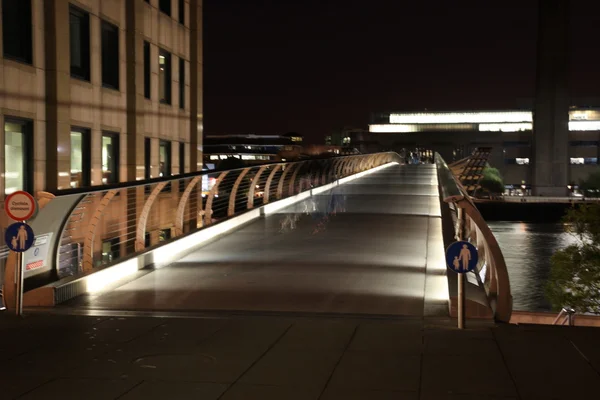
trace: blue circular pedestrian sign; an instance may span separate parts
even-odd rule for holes
[[[465,241],[460,241],[450,244],[446,250],[446,261],[448,268],[449,268],[458,273],[464,273],[472,271],[476,266],[478,262],[478,253],[476,247],[470,243]]]
[[[10,250],[17,252],[24,252],[32,246],[34,242],[34,233],[31,227],[27,224],[20,222],[11,224],[6,230],[5,235],[5,240],[6,244]]]

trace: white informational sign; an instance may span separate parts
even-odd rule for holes
[[[24,271],[31,271],[36,270],[42,268],[47,264],[46,259],[48,254],[49,246],[53,233],[48,233],[44,234],[35,236],[35,240],[33,244],[24,254]]]

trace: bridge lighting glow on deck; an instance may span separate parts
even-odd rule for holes
[[[497,123],[495,124],[479,124],[479,131],[483,131],[496,132],[500,131],[503,132],[514,132],[532,130],[534,125],[531,123]]]
[[[390,124],[433,124],[456,123],[507,123],[532,122],[532,112],[514,111],[506,112],[474,112],[452,113],[423,113],[401,114],[390,114],[389,120]]]
[[[134,274],[138,271],[138,262],[136,258],[134,258],[97,272],[84,278],[87,292],[92,293],[97,293],[102,291],[110,285],[115,283],[122,279],[123,279]]]

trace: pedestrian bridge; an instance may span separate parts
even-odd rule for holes
[[[41,211],[30,223],[37,236],[45,238],[36,255],[30,249],[25,256],[25,307],[55,306],[73,310],[143,311],[165,313],[247,312],[392,315],[397,316],[446,316],[456,314],[456,274],[446,271],[444,250],[459,230],[479,248],[480,260],[477,270],[467,276],[467,316],[509,321],[511,310],[510,288],[502,254],[489,229],[442,159],[437,155],[435,164],[405,165],[396,153],[374,154],[264,165],[235,170],[187,174],[175,179],[160,179],[102,188],[96,191],[38,195]],[[14,282],[16,255],[8,253],[4,282]],[[4,299],[8,308],[14,307],[14,285],[4,283]]]

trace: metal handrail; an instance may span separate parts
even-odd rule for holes
[[[175,238],[204,228],[270,202],[296,195],[311,188],[327,184],[347,176],[389,163],[401,161],[398,154],[391,152],[273,163],[236,169],[196,172],[168,178],[162,178],[91,188],[86,191],[76,190],[53,194],[44,192],[38,193],[38,198],[43,194],[47,200],[32,224],[39,224],[36,236],[43,229],[54,229],[47,260],[59,278],[81,274],[106,266],[145,251],[149,248],[162,245]],[[10,255],[7,261],[6,283],[10,281],[9,273],[14,273]],[[48,228],[52,224],[40,223],[45,219],[53,221],[55,228]]]
[[[460,207],[466,212],[468,232],[466,236],[470,242],[474,243],[478,249],[480,260],[477,269],[486,292],[490,306],[494,312],[495,320],[509,323],[512,310],[512,298],[508,273],[504,258],[499,245],[490,229],[465,189],[454,175],[440,155],[436,153],[434,157],[438,174],[438,180],[441,188],[443,200],[447,203],[454,205],[454,214]]]
[[[563,325],[567,322],[568,322],[568,326],[574,326],[574,320],[576,312],[575,310],[569,307],[563,307],[552,324],[553,325],[557,325],[562,316],[563,318],[562,323],[561,321],[559,325]]]

